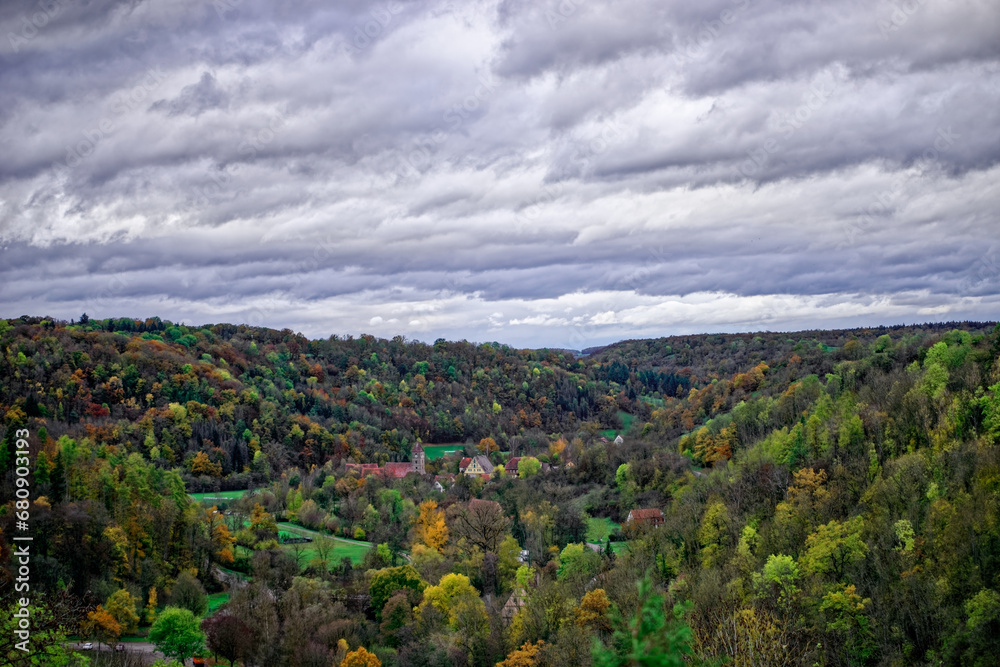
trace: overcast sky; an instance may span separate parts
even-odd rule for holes
[[[315,338],[350,332],[578,348],[619,339],[694,332],[779,330],[968,319],[997,320],[1000,302],[1000,4],[993,0],[699,0],[536,0],[409,2],[226,0],[3,0],[0,11],[0,316],[158,316],[187,323],[242,322],[296,330]]]

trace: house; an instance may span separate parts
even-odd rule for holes
[[[493,472],[495,466],[490,462],[487,456],[483,455],[479,455],[473,458],[465,468],[463,472],[468,476],[489,477]]]
[[[508,460],[504,467],[506,475],[517,475],[518,471],[518,464],[522,457],[513,457],[509,460]]]
[[[622,436],[623,435],[618,434],[614,441],[614,444],[619,445],[623,444],[624,440]]]
[[[412,473],[420,475],[425,475],[425,451],[418,441],[413,448],[410,462],[391,462],[382,467],[370,463],[366,464],[346,463],[345,468],[348,473],[352,472],[363,478],[370,475],[381,476],[387,479],[401,479]]]
[[[434,487],[439,491],[444,491],[446,487],[450,487],[454,484],[456,475],[450,474],[443,474],[441,475],[436,475],[434,479]]]
[[[473,459],[469,457],[465,457],[460,460],[459,466],[459,472],[463,474],[467,471],[466,470],[471,463]]]
[[[400,479],[404,478],[409,474],[414,472],[412,463],[406,462],[391,462],[384,465],[383,470],[383,474],[386,479]]]
[[[664,515],[661,509],[632,509],[629,513],[625,523],[636,525],[647,525],[656,526],[664,523]]]
[[[348,473],[356,473],[358,476],[363,478],[372,475],[377,476],[381,476],[382,472],[377,464],[368,464],[346,463],[345,468]]]
[[[501,611],[501,616],[505,624],[510,624],[515,616],[525,604],[526,598],[527,597],[523,588],[519,586],[517,586],[504,605]]]

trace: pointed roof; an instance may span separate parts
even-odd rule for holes
[[[473,458],[486,473],[492,473],[495,467],[486,455],[479,455]]]

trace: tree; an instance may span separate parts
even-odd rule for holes
[[[599,588],[588,592],[584,595],[576,612],[575,625],[581,628],[589,628],[601,633],[608,633],[612,629],[608,615],[611,605],[604,589]]]
[[[247,662],[259,664],[279,663],[278,647],[279,643],[280,623],[275,596],[265,583],[255,578],[251,583],[235,590],[226,608],[226,612],[232,614],[249,627],[251,644]]]
[[[206,636],[208,648],[216,655],[230,661],[231,667],[239,660],[243,661],[250,655],[253,649],[253,635],[251,629],[238,618],[228,613],[220,613],[202,621],[201,627]]]
[[[277,523],[272,515],[266,511],[264,507],[259,503],[255,503],[251,513],[249,530],[253,536],[253,542],[254,548],[268,548],[276,544],[278,533]]]
[[[428,608],[432,607],[448,619],[450,626],[455,629],[464,616],[468,616],[472,614],[460,614],[459,611],[468,612],[463,606],[484,607],[478,591],[472,586],[468,577],[461,574],[450,573],[443,576],[437,586],[431,586],[425,589],[423,599],[418,609],[421,614]]]
[[[759,593],[772,601],[776,606],[785,608],[793,602],[799,591],[797,584],[799,577],[799,571],[795,561],[791,556],[780,554],[770,554],[761,574],[754,576],[754,583]]]
[[[418,572],[410,565],[381,569],[373,575],[369,590],[372,607],[375,611],[377,620],[381,621],[383,608],[388,600],[398,591],[411,591],[418,595],[427,588],[427,583],[422,580]]]
[[[194,475],[206,475],[214,477],[221,477],[223,472],[221,464],[212,462],[205,451],[199,451],[192,460],[190,466],[191,473]]]
[[[473,499],[466,508],[459,511],[454,522],[457,533],[468,540],[472,544],[478,546],[485,552],[496,553],[501,542],[506,535],[510,525],[510,520],[503,511],[498,502]]]
[[[105,610],[117,621],[121,628],[123,634],[135,633],[139,620],[139,615],[136,610],[138,602],[126,589],[120,589],[111,595],[107,600],[105,604]]]
[[[100,642],[110,645],[117,643],[123,631],[121,625],[102,605],[98,605],[96,609],[88,613],[86,618],[82,624],[82,631],[85,636],[95,638]]]
[[[68,647],[66,637],[69,627],[75,627],[80,610],[76,601],[63,594],[63,597],[39,596],[32,600],[32,605],[26,608],[16,604],[0,604],[0,665],[30,665],[34,667],[66,667],[85,664],[85,658]],[[26,654],[17,645],[26,640],[16,633],[25,631],[21,626],[22,617],[14,616],[22,609],[26,609],[30,620],[30,639],[27,645],[30,651]]]
[[[518,463],[518,477],[521,479],[526,479],[535,476],[541,470],[541,464],[537,458],[531,457],[522,457]]]
[[[614,614],[613,621],[615,628],[609,648],[596,639],[592,652],[595,667],[630,667],[634,666],[661,667],[683,667],[686,663],[686,657],[692,655],[692,631],[682,619],[684,607],[675,605],[671,619],[664,607],[664,595],[655,592],[648,576],[638,583],[639,606],[631,620],[626,622],[619,614]]]
[[[478,450],[482,453],[488,455],[499,450],[499,448],[494,438],[490,437],[486,437],[481,439],[478,445]]]
[[[157,598],[157,590],[155,586],[152,586],[149,591],[147,605],[145,609],[146,623],[152,625],[156,618]]]
[[[845,522],[832,521],[819,527],[815,532],[808,536],[805,543],[806,551],[799,561],[806,572],[822,575],[832,574],[835,580],[840,580],[848,566],[865,558],[868,548],[861,535],[863,520],[859,515]]]
[[[416,539],[426,545],[440,552],[447,543],[449,535],[444,512],[438,509],[436,501],[430,499],[421,502],[419,507],[420,511],[415,527]]]
[[[382,663],[377,656],[369,652],[363,646],[347,654],[340,663],[339,667],[381,667]]]
[[[160,614],[149,633],[149,638],[164,655],[184,663],[187,659],[204,650],[205,636],[199,626],[198,620],[190,610],[173,607],[166,607]]]
[[[598,572],[600,565],[600,556],[582,543],[570,544],[566,546],[560,554],[557,576],[561,580],[572,578],[588,579]]]
[[[171,591],[169,605],[189,610],[196,616],[200,616],[204,614],[208,606],[206,593],[200,581],[187,571],[182,571],[178,576]]]
[[[539,653],[543,651],[545,645],[544,641],[540,640],[534,643],[526,642],[519,648],[511,652],[504,661],[498,663],[496,667],[536,667],[539,663],[540,658]]]

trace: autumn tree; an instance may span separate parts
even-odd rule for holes
[[[534,643],[526,642],[519,648],[511,652],[503,662],[497,663],[497,667],[537,667],[540,663],[540,654],[543,650],[545,646],[545,641],[539,640]]]
[[[429,499],[420,503],[418,516],[415,527],[416,540],[440,552],[448,542],[449,535],[444,512],[438,509],[436,501]]]
[[[424,591],[423,599],[417,611],[423,613],[427,609],[432,607],[446,618],[454,630],[460,619],[460,610],[469,611],[462,608],[469,605],[477,608],[483,604],[478,591],[472,586],[468,577],[462,574],[450,573],[442,577],[438,585],[427,587]]]
[[[348,653],[340,663],[338,667],[381,667],[382,663],[376,655],[369,652],[365,647],[361,647]]]
[[[119,625],[123,634],[130,634],[135,632],[138,626],[139,618],[137,611],[137,607],[138,601],[126,589],[120,589],[111,595],[107,600],[105,604],[105,609],[115,620]]]
[[[612,631],[609,615],[611,604],[604,589],[598,588],[588,592],[584,595],[576,612],[574,622],[577,627],[590,629],[603,635]]]
[[[87,637],[94,637],[100,642],[110,645],[117,643],[123,632],[123,628],[110,612],[105,609],[102,605],[98,605],[96,609],[88,613],[81,626],[81,633]]]

